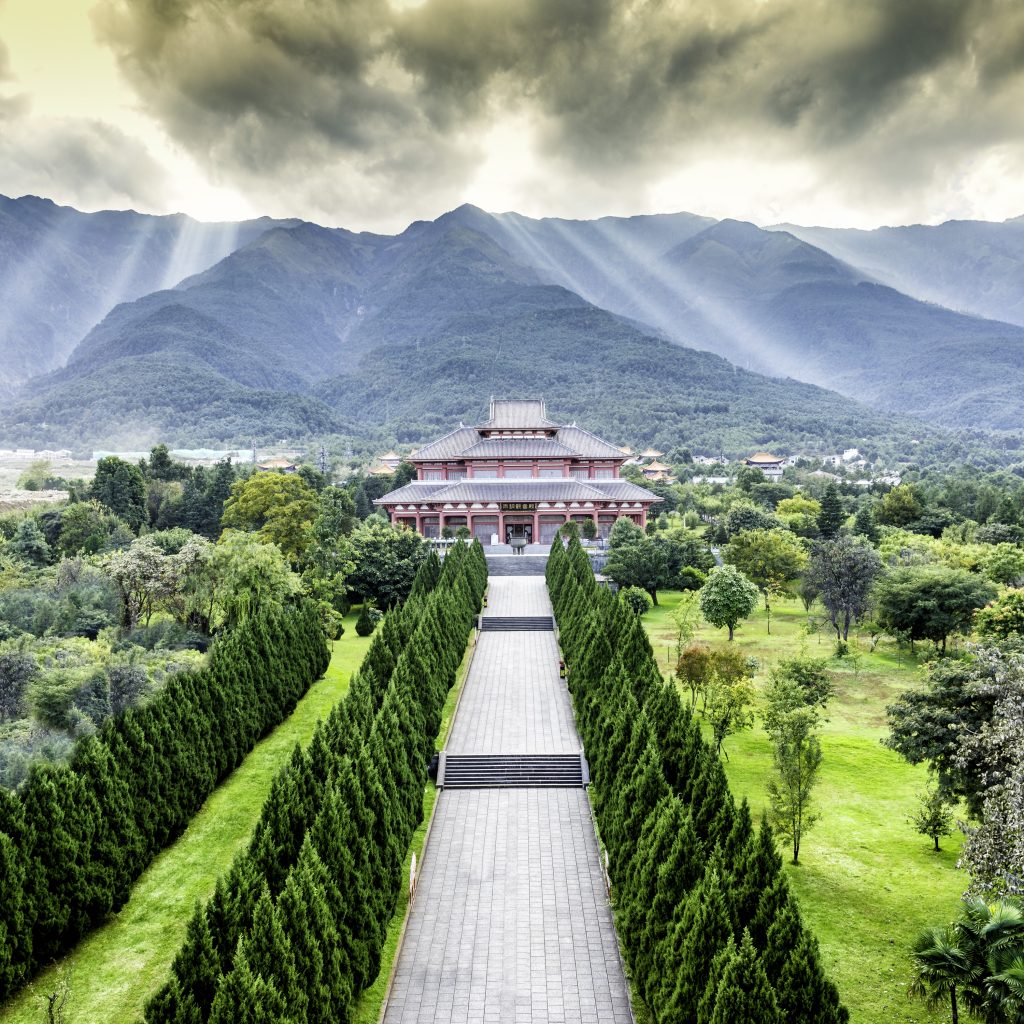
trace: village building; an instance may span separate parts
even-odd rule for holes
[[[285,458],[272,458],[256,465],[257,472],[275,472],[289,474],[298,473],[298,465],[294,462]]]
[[[407,457],[417,470],[417,479],[374,501],[396,525],[404,525],[431,539],[464,526],[483,544],[520,542],[550,544],[565,521],[593,521],[600,536],[608,536],[616,519],[625,516],[644,528],[652,504],[661,500],[654,493],[619,477],[627,455],[619,448],[576,425],[562,425],[547,418],[544,401],[491,401],[489,418],[480,425],[459,427]]]
[[[671,467],[656,460],[641,468],[642,475],[648,480],[655,482],[671,482],[675,480],[671,473]]]
[[[765,452],[759,452],[744,459],[742,463],[746,466],[759,469],[768,478],[772,480],[780,480],[783,474],[785,459]]]

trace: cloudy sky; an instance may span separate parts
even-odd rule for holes
[[[0,0],[0,193],[37,193],[86,209],[125,207],[217,219],[262,214],[305,217],[322,223],[389,231],[469,201],[491,210],[575,217],[683,210],[752,220],[863,226],[972,217],[999,220],[1024,213],[1024,4],[1017,0]]]

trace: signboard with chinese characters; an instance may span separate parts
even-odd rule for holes
[[[526,502],[501,502],[500,507],[501,511],[510,512],[533,512],[536,508],[536,503]]]

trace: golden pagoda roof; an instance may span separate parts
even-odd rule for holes
[[[766,464],[775,463],[780,463],[784,461],[783,457],[776,456],[766,452],[759,452],[746,458],[744,461],[749,464],[754,463],[762,463]]]
[[[656,459],[662,456],[664,453],[651,448],[649,448],[640,454],[642,458],[649,458]]]

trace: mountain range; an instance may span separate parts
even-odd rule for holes
[[[119,303],[129,301],[210,267],[228,254],[281,222],[266,218],[240,223],[201,223],[183,215],[151,216],[128,211],[85,213],[31,195],[16,200],[0,196],[0,386],[14,384],[62,365],[85,334]]]
[[[27,443],[213,442],[340,433],[415,441],[477,414],[489,393],[544,395],[551,407],[611,436],[732,453],[751,446],[828,447],[845,442],[891,452],[914,441],[949,454],[974,430],[1018,430],[1024,410],[1024,325],[1011,322],[1014,273],[1024,274],[1020,223],[941,229],[888,229],[881,235],[809,229],[765,230],[748,223],[681,214],[575,221],[487,213],[469,205],[391,236],[267,220],[218,225],[125,213],[83,214],[30,198],[0,202],[0,294],[13,295],[0,322],[0,365],[18,393],[0,408],[0,437]],[[930,247],[937,270],[927,296],[913,282],[915,244]],[[982,246],[1001,253],[999,287],[994,289]],[[979,313],[986,301],[1007,319]],[[937,231],[926,244],[914,241],[921,231]],[[30,332],[48,343],[25,344]],[[36,279],[29,269],[48,262]]]

